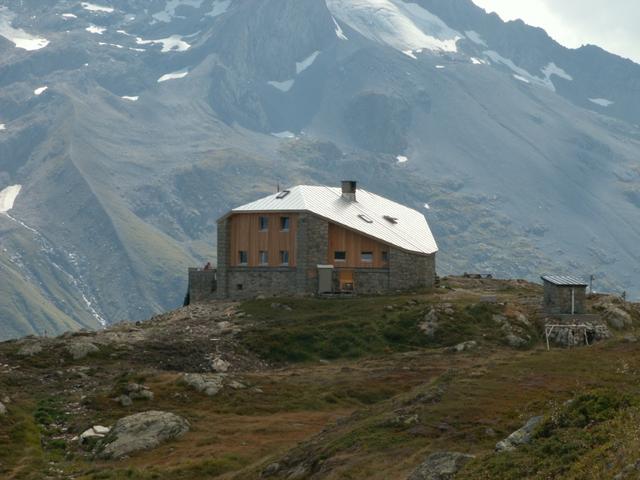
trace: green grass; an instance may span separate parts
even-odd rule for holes
[[[149,468],[145,469],[130,468],[122,469],[118,468],[112,469],[100,469],[99,471],[89,472],[82,476],[77,477],[83,480],[179,480],[212,479],[231,471],[239,470],[247,464],[247,459],[236,455],[225,455],[218,458],[214,458],[201,461],[193,461],[176,468],[166,469]]]
[[[253,326],[245,328],[240,338],[245,347],[267,360],[274,362],[304,362],[321,360],[351,359],[419,349],[449,346],[472,339],[495,343],[503,342],[504,333],[497,329],[492,317],[502,307],[487,304],[459,303],[452,306],[455,312],[451,320],[443,321],[434,338],[428,338],[418,327],[431,307],[423,295],[412,296],[406,295],[393,297],[368,297],[342,300],[326,299],[255,300],[244,303],[241,308],[255,320]],[[271,307],[272,303],[288,305],[292,310]]]

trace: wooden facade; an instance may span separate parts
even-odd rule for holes
[[[230,219],[230,266],[265,267],[280,267],[284,266],[295,267],[296,263],[296,234],[298,213],[286,213],[242,213],[234,214]],[[288,252],[288,265],[283,265],[281,261],[281,255],[283,251]],[[282,218],[288,218],[288,230],[282,230],[281,225]],[[268,264],[261,263],[261,252],[267,252]],[[246,252],[247,262],[241,263],[240,252]],[[261,229],[261,218],[266,218],[267,229]]]
[[[389,247],[383,243],[332,223],[329,223],[329,237],[328,256],[327,263],[337,268],[388,268],[388,257]],[[335,252],[345,252],[346,258],[342,261],[336,260]],[[370,252],[372,255],[371,261],[365,261],[362,254]]]

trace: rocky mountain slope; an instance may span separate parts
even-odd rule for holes
[[[541,287],[527,282],[447,278],[436,291],[344,300],[284,299],[194,305],[140,322],[125,322],[102,331],[69,333],[57,338],[32,337],[0,343],[0,477],[10,479],[316,479],[539,479],[556,478],[571,479],[634,478],[640,447],[636,432],[640,409],[638,335],[640,305],[623,302],[619,297],[597,296],[589,299],[590,311],[602,314],[604,337],[587,348],[579,337],[557,339],[576,348],[553,344],[550,352],[542,339]]]
[[[343,178],[357,178],[362,186],[424,211],[440,244],[439,272],[486,271],[505,276],[534,278],[547,270],[596,275],[598,289],[640,294],[637,250],[639,217],[638,180],[640,66],[590,46],[575,50],[564,49],[542,31],[486,14],[469,0],[355,0],[112,0],[99,2],[7,0],[0,9],[0,197],[0,272],[0,338],[110,324],[125,319],[142,319],[180,304],[186,288],[186,267],[215,259],[215,219],[236,204],[274,190],[278,184],[313,183],[337,184]]]

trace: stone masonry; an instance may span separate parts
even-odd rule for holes
[[[572,291],[573,289],[574,314],[584,314],[586,311],[586,286],[565,286],[555,285],[549,282],[545,282],[544,289],[544,299],[543,303],[545,312],[552,314],[572,314]]]
[[[230,221],[228,217],[217,222],[217,298],[229,298],[229,284],[228,271],[230,260],[230,236],[229,225]]]
[[[297,269],[296,278],[296,286],[291,290],[299,294],[313,294],[317,292],[317,278],[318,274],[317,267],[318,264],[326,264],[328,256],[328,222],[318,217],[306,213],[299,216],[296,240],[297,249],[296,264]]]
[[[432,287],[435,282],[436,271],[435,254],[424,256],[412,254],[391,247],[389,254],[389,271],[390,277],[389,288],[395,290],[405,290],[418,287]]]
[[[204,270],[196,268],[189,268],[189,275],[188,283],[189,301],[192,303],[197,303],[212,300],[217,297],[217,293],[216,270],[212,269],[208,270]]]

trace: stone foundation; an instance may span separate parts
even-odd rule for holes
[[[241,267],[230,267],[227,271],[227,278],[228,290],[226,298],[237,299],[244,299],[253,298],[259,295],[274,296],[281,296],[290,295],[296,293],[297,269],[286,267],[257,267],[253,268]]]
[[[209,301],[215,299],[217,296],[216,270],[212,269],[208,270],[204,270],[195,268],[189,268],[188,289],[189,299],[190,303],[195,303]]]

